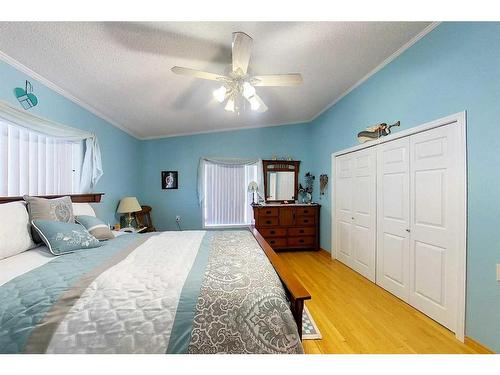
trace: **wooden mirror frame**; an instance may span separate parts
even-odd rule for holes
[[[295,172],[294,181],[294,195],[292,200],[286,202],[294,203],[298,198],[298,181],[299,169],[300,161],[280,160],[263,160],[264,188],[264,196],[266,202],[278,202],[282,203],[286,200],[269,200],[267,196],[267,192],[268,180],[267,174],[269,171],[280,172]],[[275,166],[271,168],[268,167],[271,165]]]

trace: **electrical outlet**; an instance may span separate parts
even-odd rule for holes
[[[500,281],[500,264],[497,264],[496,267],[496,277],[497,281]]]
[[[180,222],[181,220],[181,216],[177,215],[176,218],[176,222]]]

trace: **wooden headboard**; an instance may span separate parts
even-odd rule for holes
[[[75,194],[57,195],[37,196],[37,197],[49,199],[58,198],[66,196],[70,196],[73,203],[99,203],[104,193],[87,193],[85,194]],[[23,200],[23,197],[0,197],[0,204]]]

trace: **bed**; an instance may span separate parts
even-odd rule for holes
[[[42,246],[0,261],[0,353],[303,353],[300,336],[303,301],[311,297],[294,276],[286,271],[273,251],[256,230],[242,230],[162,232],[143,234],[127,234],[108,241],[104,246],[52,257]]]

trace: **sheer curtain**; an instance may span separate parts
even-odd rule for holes
[[[74,176],[78,174],[78,170],[81,163],[81,143],[66,141],[51,137],[8,124],[0,119],[0,196],[43,195],[73,193],[78,191],[78,179]]]
[[[96,136],[92,133],[60,124],[37,116],[14,107],[4,102],[0,101],[0,122],[8,126],[24,129],[27,133],[22,132],[20,144],[23,145],[22,137],[29,133],[35,133],[40,137],[45,137],[46,141],[42,142],[34,141],[32,146],[38,149],[45,147],[50,151],[47,155],[48,161],[52,160],[52,148],[58,152],[53,155],[60,155],[63,144],[72,143],[84,143],[83,152],[83,160],[81,164],[81,173],[78,190],[82,192],[88,192],[94,187],[103,174],[100,149]],[[15,171],[17,158],[15,150],[11,152],[12,157],[8,163],[8,167]],[[19,154],[19,159],[18,163],[22,163],[26,160],[33,160]],[[3,147],[0,151],[0,156],[5,157],[6,152]],[[5,159],[1,159],[0,163],[5,164]],[[57,185],[61,183],[53,181],[53,184]],[[12,146],[14,150],[16,146],[12,142]],[[16,139],[13,135],[12,139]],[[71,156],[68,160],[72,160]],[[44,194],[52,194],[48,192]]]
[[[200,161],[199,176],[199,196],[203,209],[203,218],[205,227],[217,226],[242,226],[251,224],[253,215],[251,207],[252,195],[247,189],[250,182],[255,181],[259,184],[261,180],[259,173],[261,173],[261,161],[257,159],[213,159],[203,158]]]

